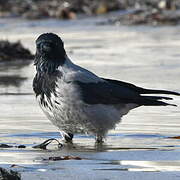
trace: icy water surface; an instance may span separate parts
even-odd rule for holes
[[[19,171],[22,175],[22,179],[78,179],[117,180],[122,179],[131,180],[142,179],[149,180],[154,179],[175,180],[180,178],[180,139],[176,138],[168,138],[180,135],[180,97],[174,97],[174,102],[179,107],[141,107],[134,110],[124,117],[122,121],[115,130],[110,131],[104,144],[100,145],[95,145],[93,137],[79,134],[75,136],[74,145],[64,147],[58,150],[56,142],[48,147],[48,150],[43,150],[33,149],[32,146],[40,143],[49,138],[55,138],[60,139],[58,129],[51,124],[42,113],[35,100],[32,90],[32,80],[35,72],[32,64],[26,65],[21,62],[21,66],[16,64],[10,64],[7,66],[1,63],[0,72],[0,98],[1,102],[0,115],[0,143],[4,143],[13,146],[26,145],[26,149],[12,148],[0,148],[0,161],[1,167],[7,167]],[[38,35],[44,32],[54,32],[59,34],[64,40],[68,55],[76,63],[94,72],[100,76],[117,79],[130,82],[142,87],[153,88],[158,88],[177,91],[180,92],[180,34],[180,27],[127,27],[105,26],[96,26],[94,23],[99,21],[92,19],[69,21],[58,21],[54,20],[42,21],[33,21],[27,22],[20,20],[8,20],[4,19],[0,21],[0,34],[1,38],[8,39],[12,41],[21,40],[23,44],[34,52],[35,48],[34,42]],[[49,157],[58,157],[67,155],[80,157],[82,160],[62,160],[56,161],[48,160]]]

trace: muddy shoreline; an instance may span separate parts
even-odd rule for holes
[[[111,0],[113,1],[102,0],[98,1],[94,0],[76,0],[72,1],[68,0],[64,1],[52,0],[54,1],[43,0],[45,1],[40,0],[36,1],[37,0],[10,0],[4,1],[0,0],[0,17],[19,17],[31,20],[34,19],[44,19],[48,18],[65,19],[76,19],[80,17],[95,16],[106,14],[113,12],[118,12],[113,15],[113,17],[107,17],[107,21],[103,21],[103,22],[99,24],[110,24],[135,25],[140,25],[144,24],[155,25],[176,25],[180,23],[180,1],[176,0],[129,0]],[[126,13],[122,13],[122,11],[126,11]]]

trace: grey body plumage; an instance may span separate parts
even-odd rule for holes
[[[36,41],[36,52],[34,64],[36,65],[37,72],[33,82],[33,88],[40,106],[46,115],[52,122],[55,125],[59,128],[62,133],[71,139],[72,139],[74,133],[81,133],[94,134],[100,142],[110,129],[115,128],[115,125],[120,121],[122,116],[128,113],[132,109],[143,105],[148,106],[161,106],[174,105],[161,101],[162,99],[169,100],[172,98],[161,96],[151,96],[145,94],[163,94],[180,95],[179,93],[163,90],[154,90],[141,88],[129,83],[110,79],[101,78],[91,72],[72,63],[66,54],[62,40],[56,35],[52,33],[47,33],[39,36],[39,37]]]

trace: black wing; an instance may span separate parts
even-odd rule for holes
[[[180,96],[180,93],[174,92],[175,91],[160,90],[147,89],[136,86],[130,83],[125,82],[116,80],[101,78],[106,81],[117,85],[126,87],[131,89],[135,91],[139,94],[162,94],[175,95]]]
[[[79,87],[83,101],[88,104],[123,104],[121,103],[126,104],[133,103],[139,105],[145,105],[149,106],[154,105],[172,105],[158,100],[163,99],[172,99],[170,98],[158,96],[141,96],[138,90],[136,90],[136,86],[126,83],[128,84],[115,83],[115,80],[106,80],[104,81],[96,83],[85,83],[78,81],[74,83]]]

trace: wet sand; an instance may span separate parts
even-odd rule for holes
[[[154,179],[175,180],[180,178],[180,150],[179,139],[171,139],[171,137],[180,135],[180,97],[175,97],[173,102],[179,107],[140,107],[130,112],[114,130],[110,131],[104,144],[97,146],[94,142],[94,137],[79,134],[75,136],[74,142],[74,146],[65,146],[58,150],[56,142],[49,146],[47,150],[41,150],[33,149],[32,146],[40,143],[49,138],[56,138],[60,140],[60,136],[57,128],[50,123],[41,111],[36,102],[32,90],[32,81],[35,71],[32,64],[27,66],[7,66],[1,65],[1,69],[0,76],[15,76],[27,78],[18,85],[11,84],[7,86],[0,83],[0,98],[1,102],[0,115],[0,143],[16,146],[21,144],[26,145],[26,149],[10,148],[0,148],[0,166],[19,171],[22,175],[22,179],[67,179],[80,179],[117,180],[122,179],[131,180],[142,179],[149,180]],[[142,87],[172,90],[180,92],[180,55],[179,51],[180,43],[179,26],[173,27],[147,27],[141,26],[137,27],[111,26],[95,26],[99,19],[93,19],[66,21],[49,20],[43,21],[29,21],[0,19],[0,36],[5,39],[15,41],[20,39],[25,46],[35,52],[35,47],[34,42],[38,35],[44,32],[54,32],[59,34],[65,42],[66,49],[71,59],[76,63],[91,70],[101,76],[127,81]],[[57,161],[45,160],[51,157],[67,156],[65,155],[78,156],[83,160],[61,160]],[[14,163],[17,166],[11,167]],[[18,95],[11,95],[15,93]]]

